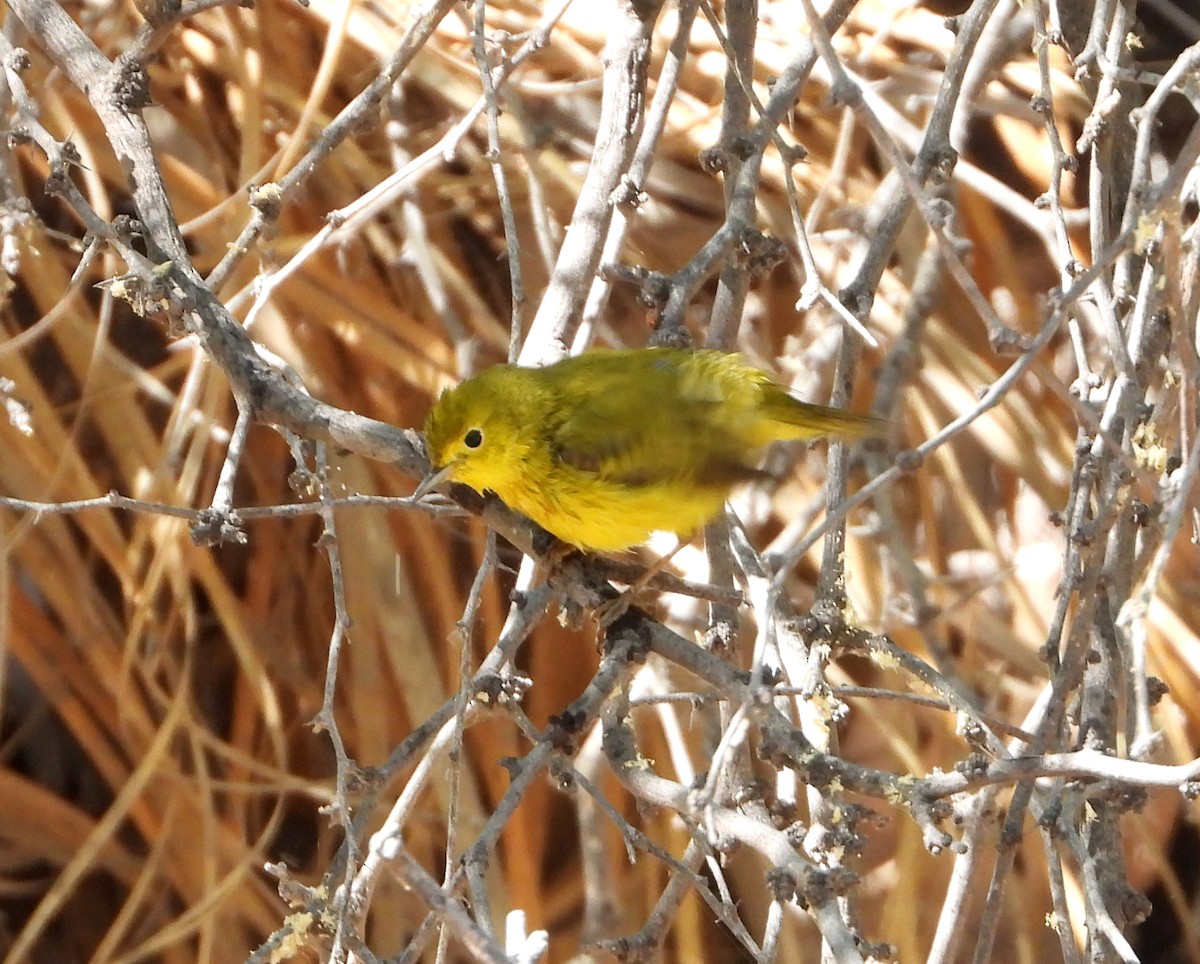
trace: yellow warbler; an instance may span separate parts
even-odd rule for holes
[[[833,434],[857,436],[878,432],[882,424],[874,418],[800,402],[765,374],[734,355],[712,350],[645,348],[594,351],[541,368],[498,365],[443,393],[424,425],[428,453],[436,472],[422,481],[417,496],[450,479],[482,492],[488,490],[559,538],[584,550],[618,550],[641,543],[655,530],[668,530],[687,538],[717,513],[735,483],[754,477],[756,456],[769,442]]]

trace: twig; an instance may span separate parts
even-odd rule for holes
[[[605,66],[604,85],[592,162],[586,175],[557,262],[519,357],[520,364],[530,365],[552,361],[567,354],[581,320],[586,298],[602,258],[604,241],[622,180],[625,176],[642,128],[652,32],[663,0],[619,0],[613,21],[609,26],[603,62]]]

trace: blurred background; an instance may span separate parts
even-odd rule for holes
[[[518,762],[593,680],[600,662],[594,622],[540,617],[514,663],[531,682],[520,706],[461,719],[461,750],[425,748],[376,785],[370,774],[453,698],[502,633],[521,556],[502,540],[472,598],[488,542],[478,519],[393,505],[340,505],[333,514],[340,569],[333,574],[315,513],[246,518],[243,543],[197,545],[189,517],[109,506],[35,512],[33,505],[120,494],[147,504],[202,509],[213,499],[238,411],[227,379],[200,342],[104,284],[130,269],[46,183],[55,172],[29,121],[78,151],[67,175],[100,219],[136,214],[128,178],[94,109],[10,8],[4,17],[8,141],[0,151],[0,294],[0,710],[0,948],[10,961],[234,961],[322,959],[348,950],[362,959],[483,959],[452,937],[441,951],[426,899],[386,868],[341,921],[300,916],[347,878],[344,828],[324,808],[348,798],[362,849],[404,791],[402,846],[436,881],[509,800],[481,886],[497,929],[512,908],[550,935],[549,960],[754,961],[733,920],[760,942],[758,960],[820,961],[820,934],[802,908],[771,893],[765,860],[744,849],[694,862],[694,878],[630,844],[616,816],[680,859],[696,828],[670,809],[643,807],[600,757],[595,719],[560,756],[591,780],[595,796],[548,767],[515,798],[505,798]],[[854,104],[820,55],[764,151],[750,209],[753,225],[782,246],[763,271],[735,251],[720,263],[745,279],[744,304],[718,338],[809,400],[870,411],[890,421],[886,444],[852,449],[845,463],[852,493],[969,412],[1024,358],[999,400],[846,515],[844,619],[890,640],[943,673],[1008,740],[1048,694],[1071,705],[1041,752],[1079,747],[1083,679],[1056,689],[1056,650],[1105,641],[1117,732],[1105,751],[1166,764],[1194,760],[1200,724],[1196,518],[1187,459],[1196,434],[1195,195],[1172,173],[1191,164],[1195,108],[1163,78],[1200,36],[1183,5],[988,3],[981,37],[962,40],[981,4],[843,2],[825,41],[864,99]],[[289,266],[247,328],[319,400],[398,426],[419,428],[437,393],[521,344],[552,275],[598,142],[606,58],[625,5],[492,0],[482,10],[456,4],[434,25],[430,4],[260,0],[169,10],[126,1],[63,6],[108,59],[142,46],[151,102],[143,111],[173,211],[198,271],[208,276],[251,220],[248,187],[281,181],[395,54],[412,23],[434,27],[382,99],[304,175],[215,292],[244,321],[261,279]],[[1033,815],[999,848],[1011,785],[990,796],[950,947],[936,942],[956,855],[930,853],[904,806],[851,795],[867,811],[845,856],[857,929],[901,959],[1051,961],[1088,942],[1089,874],[1102,865],[1150,900],[1125,931],[1142,961],[1198,961],[1195,806],[1173,788],[1108,787],[1103,805],[1090,802],[1092,783],[1067,782],[1058,803],[1079,819],[1101,811],[1113,831],[1095,865]],[[683,272],[730,216],[723,180],[706,152],[730,148],[739,122],[728,114],[730,84],[746,84],[760,104],[811,43],[805,2],[760,0],[750,36],[731,30],[725,5],[668,0],[651,20],[647,99],[677,69],[638,204],[621,207],[624,235],[605,259],[609,283],[578,341],[635,347],[662,336],[660,309],[637,278]],[[884,696],[937,695],[896,664],[849,655],[822,668],[844,759],[902,775],[952,769],[972,752],[953,707]],[[772,453],[769,480],[735,496],[734,509],[768,559],[791,558],[782,587],[798,615],[817,601],[823,543],[802,544],[829,504],[827,446]],[[695,679],[655,659],[633,695],[640,753],[666,778],[703,781],[725,723]],[[283,435],[254,424],[236,472],[233,507],[293,505],[313,500]],[[334,497],[409,495],[418,479],[394,466],[330,447],[326,480]],[[957,151],[904,212],[896,157],[912,160],[933,117]],[[806,244],[827,293],[863,284],[865,255],[880,259],[866,302],[846,303],[878,345],[866,344],[823,297],[801,308]],[[332,712],[355,773],[341,773],[329,736],[310,725],[323,706],[338,586],[350,624],[338,658]],[[1134,218],[1143,217],[1082,304],[1046,330],[1054,299]],[[683,636],[705,642],[711,614],[694,599],[661,595],[646,607]],[[714,273],[672,319],[702,345],[722,309]],[[481,100],[480,55],[493,67],[520,56],[500,88],[490,151],[488,113],[455,130]],[[306,252],[332,213],[366,200],[365,213]],[[749,764],[772,806],[784,797],[780,774],[758,758]],[[1175,190],[1145,212],[1125,202],[1132,182]],[[746,663],[758,622],[744,609],[731,629]],[[693,548],[676,560],[684,577],[709,580],[707,560]],[[803,792],[781,825],[816,820]],[[1160,697],[1142,720],[1137,688]],[[1109,412],[1119,381],[1132,400]],[[29,51],[18,81],[11,47]]]

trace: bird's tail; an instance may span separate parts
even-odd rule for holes
[[[783,391],[777,396],[767,401],[768,417],[779,426],[776,438],[780,440],[813,438],[825,436],[836,436],[854,438],[877,436],[885,433],[888,423],[884,420],[868,415],[802,402]]]

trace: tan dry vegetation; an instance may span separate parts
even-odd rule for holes
[[[0,632],[4,738],[0,760],[0,946],[9,960],[236,961],[276,935],[261,959],[317,960],[353,932],[380,958],[401,953],[417,934],[433,960],[429,908],[398,869],[380,874],[357,922],[329,897],[344,875],[341,831],[322,809],[344,797],[372,831],[404,791],[403,849],[440,881],[449,833],[457,855],[481,837],[533,743],[586,688],[600,665],[594,622],[564,629],[551,614],[537,623],[516,662],[532,683],[521,708],[483,707],[467,721],[461,758],[416,756],[366,805],[361,774],[340,772],[328,735],[309,726],[321,709],[337,600],[316,514],[245,518],[245,544],[196,545],[188,517],[105,506],[37,513],[8,502],[0,511]],[[1087,443],[1114,379],[1113,344],[1093,311],[1072,320],[1097,381],[1086,407],[1070,391],[1080,371],[1064,325],[994,407],[852,513],[844,556],[850,622],[890,639],[955,678],[985,719],[1022,727],[1051,676],[1041,651],[1056,617],[1068,528],[1050,519],[1070,501],[1077,436]],[[228,380],[197,338],[169,328],[159,308],[98,285],[131,270],[108,243],[85,251],[84,228],[69,203],[42,190],[52,169],[44,149],[15,140],[5,154],[3,314],[0,327],[0,496],[51,504],[118,493],[147,503],[203,509],[214,497],[237,412]],[[486,115],[396,195],[295,267],[248,328],[320,400],[397,426],[419,426],[438,390],[508,352],[512,307],[502,209],[487,155]],[[166,189],[196,268],[208,276],[250,219],[246,187],[282,178],[379,69],[424,6],[259,0],[253,8],[218,3],[164,29],[148,71],[154,104],[144,110]],[[333,513],[349,629],[337,665],[334,719],[350,760],[376,768],[458,690],[463,610],[486,549],[480,521],[378,504]],[[678,859],[692,837],[674,811],[639,805],[601,754],[594,718],[562,756],[578,770],[539,771],[508,816],[481,884],[496,926],[516,907],[549,933],[551,961],[643,928],[672,870],[645,851],[630,861],[615,813]],[[816,69],[780,131],[809,156],[790,166],[769,146],[753,205],[759,229],[788,243],[786,263],[752,279],[735,346],[813,399],[830,397],[844,326],[823,303],[801,313],[789,177],[826,286],[849,285],[887,199],[889,163],[853,112],[830,102],[829,71]],[[1053,150],[1030,100],[1042,90],[1030,34],[971,63],[991,71],[974,95],[959,167],[944,191],[969,275],[1005,326],[1025,337],[1041,331],[1063,259],[1034,200],[1051,183]],[[965,413],[1013,364],[947,270],[936,287],[920,281],[930,233],[911,212],[879,282],[866,324],[881,344],[855,357],[850,407],[868,409],[891,378],[889,444],[852,457],[852,491]],[[610,6],[576,0],[504,86],[498,130],[530,323],[594,153]],[[261,276],[289,264],[327,220],[437,144],[481,96],[471,45],[473,8],[455,7],[421,48],[385,103],[313,169],[215,293],[242,320]],[[727,54],[701,11],[642,200],[629,217],[619,263],[665,273],[681,271],[727,217],[721,182],[699,160],[721,140]],[[932,692],[895,664],[848,655],[824,667],[830,686],[790,710],[816,732],[846,704],[834,751],[857,764],[921,777],[968,755],[955,713],[855,689]],[[845,793],[878,815],[859,824],[861,854],[845,849],[860,932],[910,962],[928,957],[955,857],[928,853],[921,828],[895,800]],[[863,0],[833,37],[838,58],[872,94],[868,104],[908,156],[917,148],[956,39],[939,16],[917,7]],[[1171,688],[1154,709],[1155,763],[1182,763],[1197,757],[1197,552],[1188,515],[1148,610],[1146,670]],[[130,183],[88,101],[7,10],[6,34],[32,58],[22,77],[47,132],[79,149],[73,182],[102,219],[134,212]],[[1070,842],[1045,842],[1029,816],[998,909],[993,960],[1058,960],[1048,872],[1062,872],[1061,896],[1082,941],[1085,885]],[[1194,314],[1174,318],[1175,339],[1148,362],[1140,387],[1155,408],[1127,496],[1169,509],[1159,456],[1186,460],[1194,435]],[[773,903],[764,859],[744,846],[712,861],[702,878],[758,941],[775,916],[780,961],[818,961],[819,931],[795,902]],[[1164,787],[1120,821],[1132,887],[1167,894],[1165,915],[1185,915],[1189,891],[1170,850],[1194,806]],[[739,495],[735,505],[759,548],[786,553],[821,516],[826,448],[790,455],[771,497]],[[706,774],[723,719],[714,705],[666,702],[634,710],[640,752],[662,776],[687,783]],[[236,474],[234,507],[311,503],[319,488],[275,429],[253,425]],[[666,927],[661,960],[746,961],[748,953],[691,885]],[[754,89],[764,99],[809,32],[802,2],[763,2],[753,59]],[[467,635],[472,670],[501,635],[519,555],[502,546]],[[417,479],[394,466],[330,447],[331,494],[407,495]],[[1053,117],[1067,146],[1075,143],[1094,104],[1060,47],[1049,49]],[[70,5],[74,19],[110,59],[146,28],[133,3]],[[614,282],[595,341],[636,345],[650,338],[653,318],[633,284]],[[513,54],[553,5],[495,0],[486,6],[492,58]],[[989,821],[973,845],[983,861],[959,924],[969,960],[999,826]],[[633,696],[713,689],[655,657],[638,673]],[[1087,185],[1067,173],[1062,195],[1075,256],[1089,262]],[[802,615],[817,597],[822,542],[798,557],[785,592]],[[1149,535],[1131,573],[1110,573],[1113,616],[1141,584],[1156,547]],[[705,607],[671,596],[658,615],[689,638],[708,626]],[[668,2],[655,28],[649,91],[652,96],[681,11]],[[705,340],[717,283],[707,282],[683,317],[694,338]],[[748,765],[778,803],[788,776],[747,750]],[[264,863],[287,864],[290,908]],[[817,805],[800,789],[794,818],[816,822]],[[756,623],[744,613],[740,661],[748,662]],[[580,788],[579,774],[591,778],[612,815]],[[703,582],[707,570],[685,552],[684,573]],[[451,936],[448,959],[475,959]],[[1121,692],[1120,719],[1133,715],[1132,694]],[[1011,780],[991,805],[1002,816]],[[23,122],[9,97],[9,129]]]

